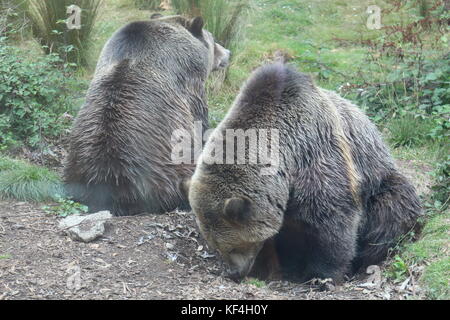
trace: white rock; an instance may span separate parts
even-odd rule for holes
[[[90,242],[96,239],[104,234],[105,230],[105,222],[113,217],[109,211],[101,211],[96,213],[87,215],[72,215],[65,218],[60,221],[58,226],[60,230],[65,232],[74,240],[86,242]]]

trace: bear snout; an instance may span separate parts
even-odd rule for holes
[[[229,64],[231,56],[231,51],[227,49],[220,45],[221,44],[216,43],[214,52],[215,56],[215,60],[214,65],[216,66],[212,69],[215,70],[222,69],[226,68]]]
[[[251,257],[253,256],[249,256],[238,254],[228,256],[228,259],[225,259],[226,271],[226,276],[235,282],[240,283],[249,273],[252,267],[255,259]]]
[[[237,283],[241,283],[244,278],[247,275],[242,273],[238,270],[234,269],[228,269],[226,272],[227,277],[231,279],[233,281]]]
[[[224,49],[225,51],[224,55],[219,65],[220,68],[226,68],[229,64],[231,57],[231,51],[227,49]]]

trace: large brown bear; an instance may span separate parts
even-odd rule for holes
[[[84,104],[75,121],[70,136],[70,144],[64,170],[64,177],[68,194],[78,201],[88,205],[91,212],[106,209],[117,215],[131,215],[143,212],[163,213],[188,204],[179,189],[179,182],[193,173],[194,167],[187,165],[176,165],[171,162],[171,135],[174,130],[191,129],[195,121],[202,121],[204,130],[208,127],[208,114],[205,92],[205,82],[210,72],[216,69],[225,67],[228,63],[230,52],[214,42],[212,34],[203,29],[203,20],[199,17],[191,20],[178,16],[164,17],[155,14],[150,20],[130,23],[119,30],[108,40],[102,52]]]
[[[238,281],[255,270],[268,276],[275,271],[285,275],[293,275],[301,282],[317,277],[331,278],[340,283],[346,274],[379,262],[386,257],[389,248],[403,235],[416,228],[416,221],[421,212],[421,206],[414,188],[397,169],[377,129],[356,106],[332,92],[316,87],[311,78],[280,62],[258,68],[246,83],[226,117],[208,139],[190,183],[186,183],[189,188],[189,200],[201,232],[211,247],[218,250],[229,268],[229,276]],[[261,152],[256,163],[250,145],[255,128],[259,133],[271,129],[270,133],[258,134],[258,150],[270,150],[270,158],[278,161],[261,163]],[[243,148],[227,138],[238,131],[247,135]]]

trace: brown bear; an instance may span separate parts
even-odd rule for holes
[[[194,169],[193,165],[176,165],[171,162],[171,134],[176,129],[191,129],[195,121],[202,121],[203,130],[208,127],[208,113],[205,91],[205,83],[210,72],[227,66],[230,52],[215,42],[211,33],[203,29],[203,19],[198,17],[191,20],[180,16],[164,17],[155,14],[149,21],[132,22],[120,29],[108,40],[103,49],[84,104],[77,116],[70,135],[67,159],[65,163],[64,176],[67,193],[77,201],[87,204],[91,212],[107,209],[116,215],[131,215],[145,212],[160,213],[187,206],[187,201],[179,190],[180,181],[191,175]]]
[[[317,87],[310,77],[283,63],[274,63],[257,69],[244,86],[225,118],[208,138],[191,181],[186,181],[190,204],[195,214],[200,231],[211,247],[217,249],[228,266],[230,277],[236,280],[254,274],[268,277],[279,274],[302,281],[318,278],[331,278],[340,283],[345,275],[381,261],[400,237],[412,230],[418,230],[417,219],[421,213],[421,206],[414,188],[398,170],[376,127],[358,107],[334,93]],[[270,154],[270,162],[262,161],[263,154]]]

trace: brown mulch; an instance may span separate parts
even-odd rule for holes
[[[395,283],[386,279],[383,266],[371,275],[366,275],[338,287],[328,286],[318,283],[301,284],[287,281],[257,282],[249,278],[239,285],[223,276],[220,259],[214,252],[210,252],[199,234],[192,213],[174,212],[162,215],[143,215],[132,217],[116,217],[111,220],[104,236],[91,243],[84,243],[71,240],[68,236],[58,231],[58,223],[61,217],[45,213],[41,204],[7,201],[0,201],[0,300],[5,299],[231,299],[235,300],[268,299],[412,299],[424,299],[417,280],[418,275],[412,274],[402,283]],[[411,179],[421,194],[429,192],[430,179],[426,173],[430,170],[410,161],[398,161],[405,175]]]
[[[412,296],[412,290],[397,290],[398,286],[388,283],[383,277],[374,287],[367,278],[346,283],[332,291],[321,291],[321,285],[307,285],[284,281],[264,283],[259,287],[250,280],[240,284],[234,283],[223,276],[220,259],[207,249],[197,230],[192,213],[176,212],[163,215],[145,215],[133,217],[113,217],[105,236],[91,243],[75,242],[56,228],[61,217],[46,214],[39,205],[21,202],[0,202],[0,299],[237,299],[241,300],[252,299],[400,299]]]

